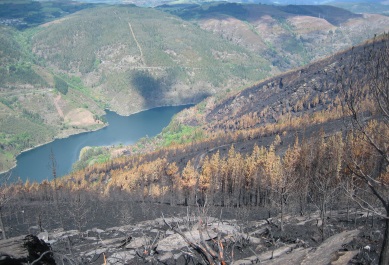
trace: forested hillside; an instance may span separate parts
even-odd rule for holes
[[[66,218],[59,209],[66,209],[75,216],[73,225],[80,231],[89,225],[86,214],[92,214],[92,209],[103,209],[112,200],[116,202],[135,201],[147,209],[153,205],[169,205],[175,209],[176,205],[216,207],[222,209],[239,209],[246,219],[254,212],[266,209],[277,217],[267,219],[268,229],[269,247],[276,246],[275,240],[283,242],[297,242],[297,233],[288,231],[287,222],[291,215],[308,216],[317,214],[315,230],[309,232],[312,237],[302,234],[305,239],[320,242],[344,229],[350,225],[350,209],[354,208],[355,229],[357,221],[357,211],[363,211],[361,224],[370,230],[369,215],[379,236],[374,239],[370,237],[354,241],[361,249],[367,243],[375,249],[367,256],[358,251],[348,253],[360,261],[388,264],[388,218],[389,214],[388,187],[388,89],[389,36],[386,34],[303,68],[288,72],[258,83],[237,93],[233,92],[223,97],[211,97],[178,115],[161,135],[153,139],[145,139],[133,146],[128,146],[120,156],[107,162],[95,164],[74,172],[66,177],[40,183],[20,183],[1,189],[6,199],[13,193],[16,205],[22,201],[40,201],[53,209],[55,216],[45,219],[46,225],[56,226]],[[344,219],[338,219],[332,215],[333,211],[345,212]],[[148,252],[139,258],[158,257],[158,252]],[[119,212],[120,217],[112,216],[112,220],[118,218],[129,222],[124,212]],[[214,260],[230,260],[230,256],[226,257],[214,255]],[[274,239],[272,229],[280,232],[280,236]],[[39,221],[47,213],[40,208]],[[6,211],[13,209],[12,203],[7,203]],[[203,214],[212,214],[208,210],[213,208],[205,208]],[[180,230],[170,228],[182,236]],[[103,203],[95,205],[99,199]],[[147,217],[146,209],[142,214]],[[353,250],[359,247],[349,246]],[[198,225],[202,227],[201,218]]]
[[[300,66],[388,30],[388,18],[380,15],[354,14],[338,8],[326,6],[279,6],[218,3],[200,5],[177,5],[154,8],[142,8],[131,5],[112,6],[66,2],[33,2],[23,1],[1,3],[0,23],[7,26],[1,27],[0,104],[2,118],[0,124],[3,129],[1,133],[0,171],[8,170],[13,164],[15,157],[21,151],[56,138],[102,127],[102,111],[107,108],[123,114],[130,114],[143,109],[159,106],[198,102],[210,95],[238,90],[257,81],[294,67]],[[185,128],[184,134],[191,133],[191,129]]]
[[[202,5],[193,5],[188,7],[177,5],[158,7],[186,20],[194,22],[204,29],[218,35],[231,42],[260,54],[275,66],[283,71],[324,57],[373,37],[376,32],[383,32],[388,30],[388,17],[374,14],[356,14],[337,7],[322,5],[291,5],[283,6],[260,4],[210,3]]]
[[[139,170],[156,170],[161,177],[170,177],[159,169],[175,164],[174,174],[186,174],[184,168],[194,171],[189,174],[197,186],[198,179],[192,176],[203,172],[203,164],[214,155],[224,160],[238,152],[240,159],[245,159],[254,154],[272,152],[281,158],[293,148],[301,148],[301,143],[305,142],[306,148],[313,146],[315,141],[325,141],[332,139],[343,143],[352,118],[344,107],[346,91],[341,87],[342,78],[355,85],[372,83],[375,77],[365,73],[363,62],[369,58],[367,54],[370,50],[379,51],[387,49],[388,37],[386,35],[376,40],[335,55],[302,68],[266,80],[224,98],[210,97],[199,104],[180,113],[162,133],[154,139],[145,139],[140,143],[145,147],[151,145],[155,147],[160,146],[157,151],[130,156],[124,155],[106,164],[96,165],[74,173],[70,178],[81,177],[86,188],[89,181],[106,183],[110,178],[109,185],[103,185],[106,192],[118,185],[122,188],[138,189],[134,182],[142,183],[153,190],[152,186],[167,185],[165,181],[152,181],[149,185],[143,183],[142,178],[154,173],[137,175]],[[372,106],[374,98],[368,91],[359,98],[360,107],[369,111],[364,119],[368,121],[376,116]],[[346,70],[356,62],[360,62],[349,81]],[[129,146],[128,153],[136,152],[139,145]],[[314,141],[309,138],[320,135]],[[333,148],[340,148],[343,144],[333,146]],[[233,163],[227,163],[230,167],[235,167]],[[196,193],[196,188],[190,190]],[[155,165],[150,167],[143,164]],[[181,175],[180,179],[186,179]],[[118,178],[114,177],[117,172]]]
[[[22,151],[53,140],[54,137],[63,137],[75,133],[98,128],[102,125],[98,120],[103,112],[101,107],[91,98],[82,91],[77,91],[74,79],[69,81],[70,85],[64,81],[62,76],[54,74],[51,70],[38,62],[31,52],[29,39],[36,30],[28,30],[22,33],[8,27],[0,26],[0,128],[0,172],[10,169],[15,164],[15,156]],[[90,108],[82,110],[84,117],[84,124],[76,126],[75,122],[79,122],[79,117],[74,117],[72,111],[79,108]]]
[[[158,106],[196,102],[205,97],[218,91],[242,85],[249,81],[258,80],[269,74],[270,66],[266,60],[248,50],[229,43],[178,18],[160,11],[132,6],[123,6],[119,7],[106,7],[86,10],[70,16],[65,20],[42,26],[42,30],[32,38],[33,51],[36,56],[45,60],[52,69],[81,77],[91,94],[100,99],[110,108],[123,114],[127,114],[147,108]]]

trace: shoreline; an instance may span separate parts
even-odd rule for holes
[[[55,140],[66,139],[72,136],[77,135],[81,135],[79,134],[94,132],[102,129],[110,125],[107,122],[105,125],[100,128],[92,130],[89,130],[72,134],[65,135],[64,137],[56,137],[51,140],[37,145],[33,147],[28,148],[18,153],[15,157],[15,161],[14,166],[12,166],[9,170],[0,172],[0,176],[4,174],[6,174],[13,170],[16,166],[17,168],[17,157],[24,153],[40,147],[50,143],[54,142]]]
[[[143,109],[139,110],[127,115],[124,115],[120,114],[117,112],[108,108],[104,110],[106,110],[116,113],[118,115],[125,117],[127,117],[141,112],[150,110],[159,108],[168,107],[172,107],[189,106],[194,106],[199,103],[199,102],[197,103],[187,103],[183,104],[169,105],[162,105],[154,107]]]
[[[24,153],[40,147],[53,142],[56,140],[65,139],[70,137],[73,136],[97,131],[109,126],[109,123],[107,122],[100,128],[80,132],[72,134],[65,135],[64,137],[56,137],[51,140],[44,143],[39,144],[33,147],[31,147],[20,152],[15,156],[14,166],[13,166],[9,169],[5,171],[0,172],[0,177],[8,173],[12,174],[12,170],[17,167],[17,157]],[[130,116],[141,112],[159,108],[168,107],[175,107],[186,106],[191,107],[197,104],[195,103],[185,103],[187,104],[167,105],[163,105],[145,109],[140,110],[132,113],[128,115],[123,115],[113,110],[109,109],[104,109],[104,111],[108,111],[113,112],[118,115],[124,117],[128,117]]]

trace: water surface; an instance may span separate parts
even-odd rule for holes
[[[107,146],[123,144],[126,145],[134,143],[139,139],[146,136],[152,137],[161,132],[163,128],[168,125],[173,115],[189,106],[173,106],[156,108],[144,111],[128,116],[121,116],[111,111],[107,111],[106,118],[109,124],[108,126],[97,131],[74,135],[64,139],[58,139],[52,142],[22,153],[17,158],[17,165],[12,171],[13,180],[18,177],[23,181],[27,180],[40,182],[46,179],[52,179],[50,154],[52,149],[56,162],[57,176],[62,176],[71,172],[72,164],[77,161],[81,149],[86,146]]]

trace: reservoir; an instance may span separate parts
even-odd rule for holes
[[[56,163],[57,176],[62,176],[71,172],[73,163],[77,161],[81,149],[86,146],[107,146],[123,144],[125,145],[132,144],[141,138],[147,136],[152,137],[160,133],[164,127],[168,125],[174,115],[185,108],[189,108],[189,104],[185,106],[173,106],[156,108],[144,111],[128,116],[122,116],[110,111],[106,111],[106,119],[109,125],[99,130],[75,135],[62,139],[58,139],[52,142],[22,153],[17,158],[17,166],[12,171],[12,180],[16,181],[19,176],[22,181],[28,180],[40,182],[46,179],[51,180],[52,176],[50,164],[50,154],[52,149],[55,157]]]

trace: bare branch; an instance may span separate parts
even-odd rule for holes
[[[48,251],[47,251],[41,254],[39,258],[33,261],[31,264],[32,265],[40,261],[46,254],[51,253],[53,252],[50,250]]]

